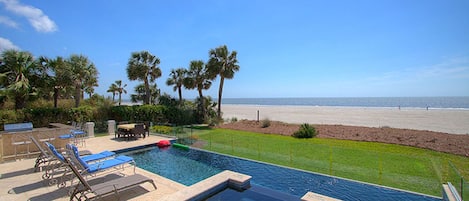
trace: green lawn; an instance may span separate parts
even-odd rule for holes
[[[450,180],[449,162],[450,160],[466,179],[469,174],[469,158],[406,146],[378,143],[316,138],[312,139],[298,139],[287,136],[260,134],[256,133],[223,129],[204,129],[199,131],[195,130],[190,134],[192,139],[197,139],[203,141],[203,149],[266,162],[347,178],[433,195],[441,197],[441,184]]]

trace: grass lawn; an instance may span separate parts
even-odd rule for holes
[[[193,138],[204,141],[203,149],[266,162],[347,178],[372,183],[408,190],[437,196],[441,196],[441,184],[447,181],[451,181],[451,174],[448,161],[452,162],[465,178],[469,178],[469,158],[412,147],[380,143],[366,142],[316,138],[312,139],[298,139],[288,136],[272,135],[223,129],[205,129],[192,131]]]

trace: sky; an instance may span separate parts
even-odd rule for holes
[[[223,98],[327,97],[380,97],[433,96],[469,96],[469,1],[465,0],[302,0],[187,0],[161,1],[157,0],[119,1],[74,0],[64,1],[0,0],[0,50],[13,49],[31,52],[36,57],[43,56],[54,58],[58,56],[67,57],[73,54],[86,55],[99,71],[99,86],[94,91],[107,97],[112,95],[106,92],[110,85],[117,80],[122,80],[128,93],[123,95],[125,100],[133,93],[138,81],[129,81],[126,73],[127,63],[132,52],[147,50],[161,60],[162,75],[156,82],[161,91],[177,98],[177,92],[165,84],[171,69],[182,67],[188,68],[191,60],[208,61],[208,51],[225,44],[230,51],[237,51],[240,69],[231,80],[225,80]],[[203,94],[217,98],[219,82],[217,78],[209,90]],[[196,90],[183,90],[183,97],[189,99],[198,96]]]

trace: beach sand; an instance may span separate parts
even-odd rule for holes
[[[400,108],[382,108],[360,107],[336,107],[314,106],[283,106],[237,105],[223,104],[221,108],[223,113],[223,119],[230,119],[235,117],[239,120],[245,119],[252,120],[257,120],[257,111],[259,111],[259,121],[267,118],[271,120],[298,124],[302,123],[334,125],[343,125],[373,127],[385,127],[398,128],[433,131],[454,134],[469,134],[469,110],[459,109],[436,109]]]

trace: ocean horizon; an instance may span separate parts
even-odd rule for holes
[[[381,107],[410,108],[453,109],[469,109],[469,96],[465,97],[310,97],[292,98],[288,97],[284,98],[223,98],[222,104],[245,105],[255,105],[278,106],[319,106],[342,107]],[[131,105],[142,104],[140,103],[131,103],[130,100],[123,100],[122,105]],[[215,97],[212,101],[218,101]],[[194,99],[188,99],[192,101]]]
[[[389,107],[412,108],[433,108],[456,109],[469,109],[469,97],[335,97],[331,98],[323,97],[313,97],[309,98],[223,98],[222,104],[247,105],[293,106],[324,106],[347,107]]]

